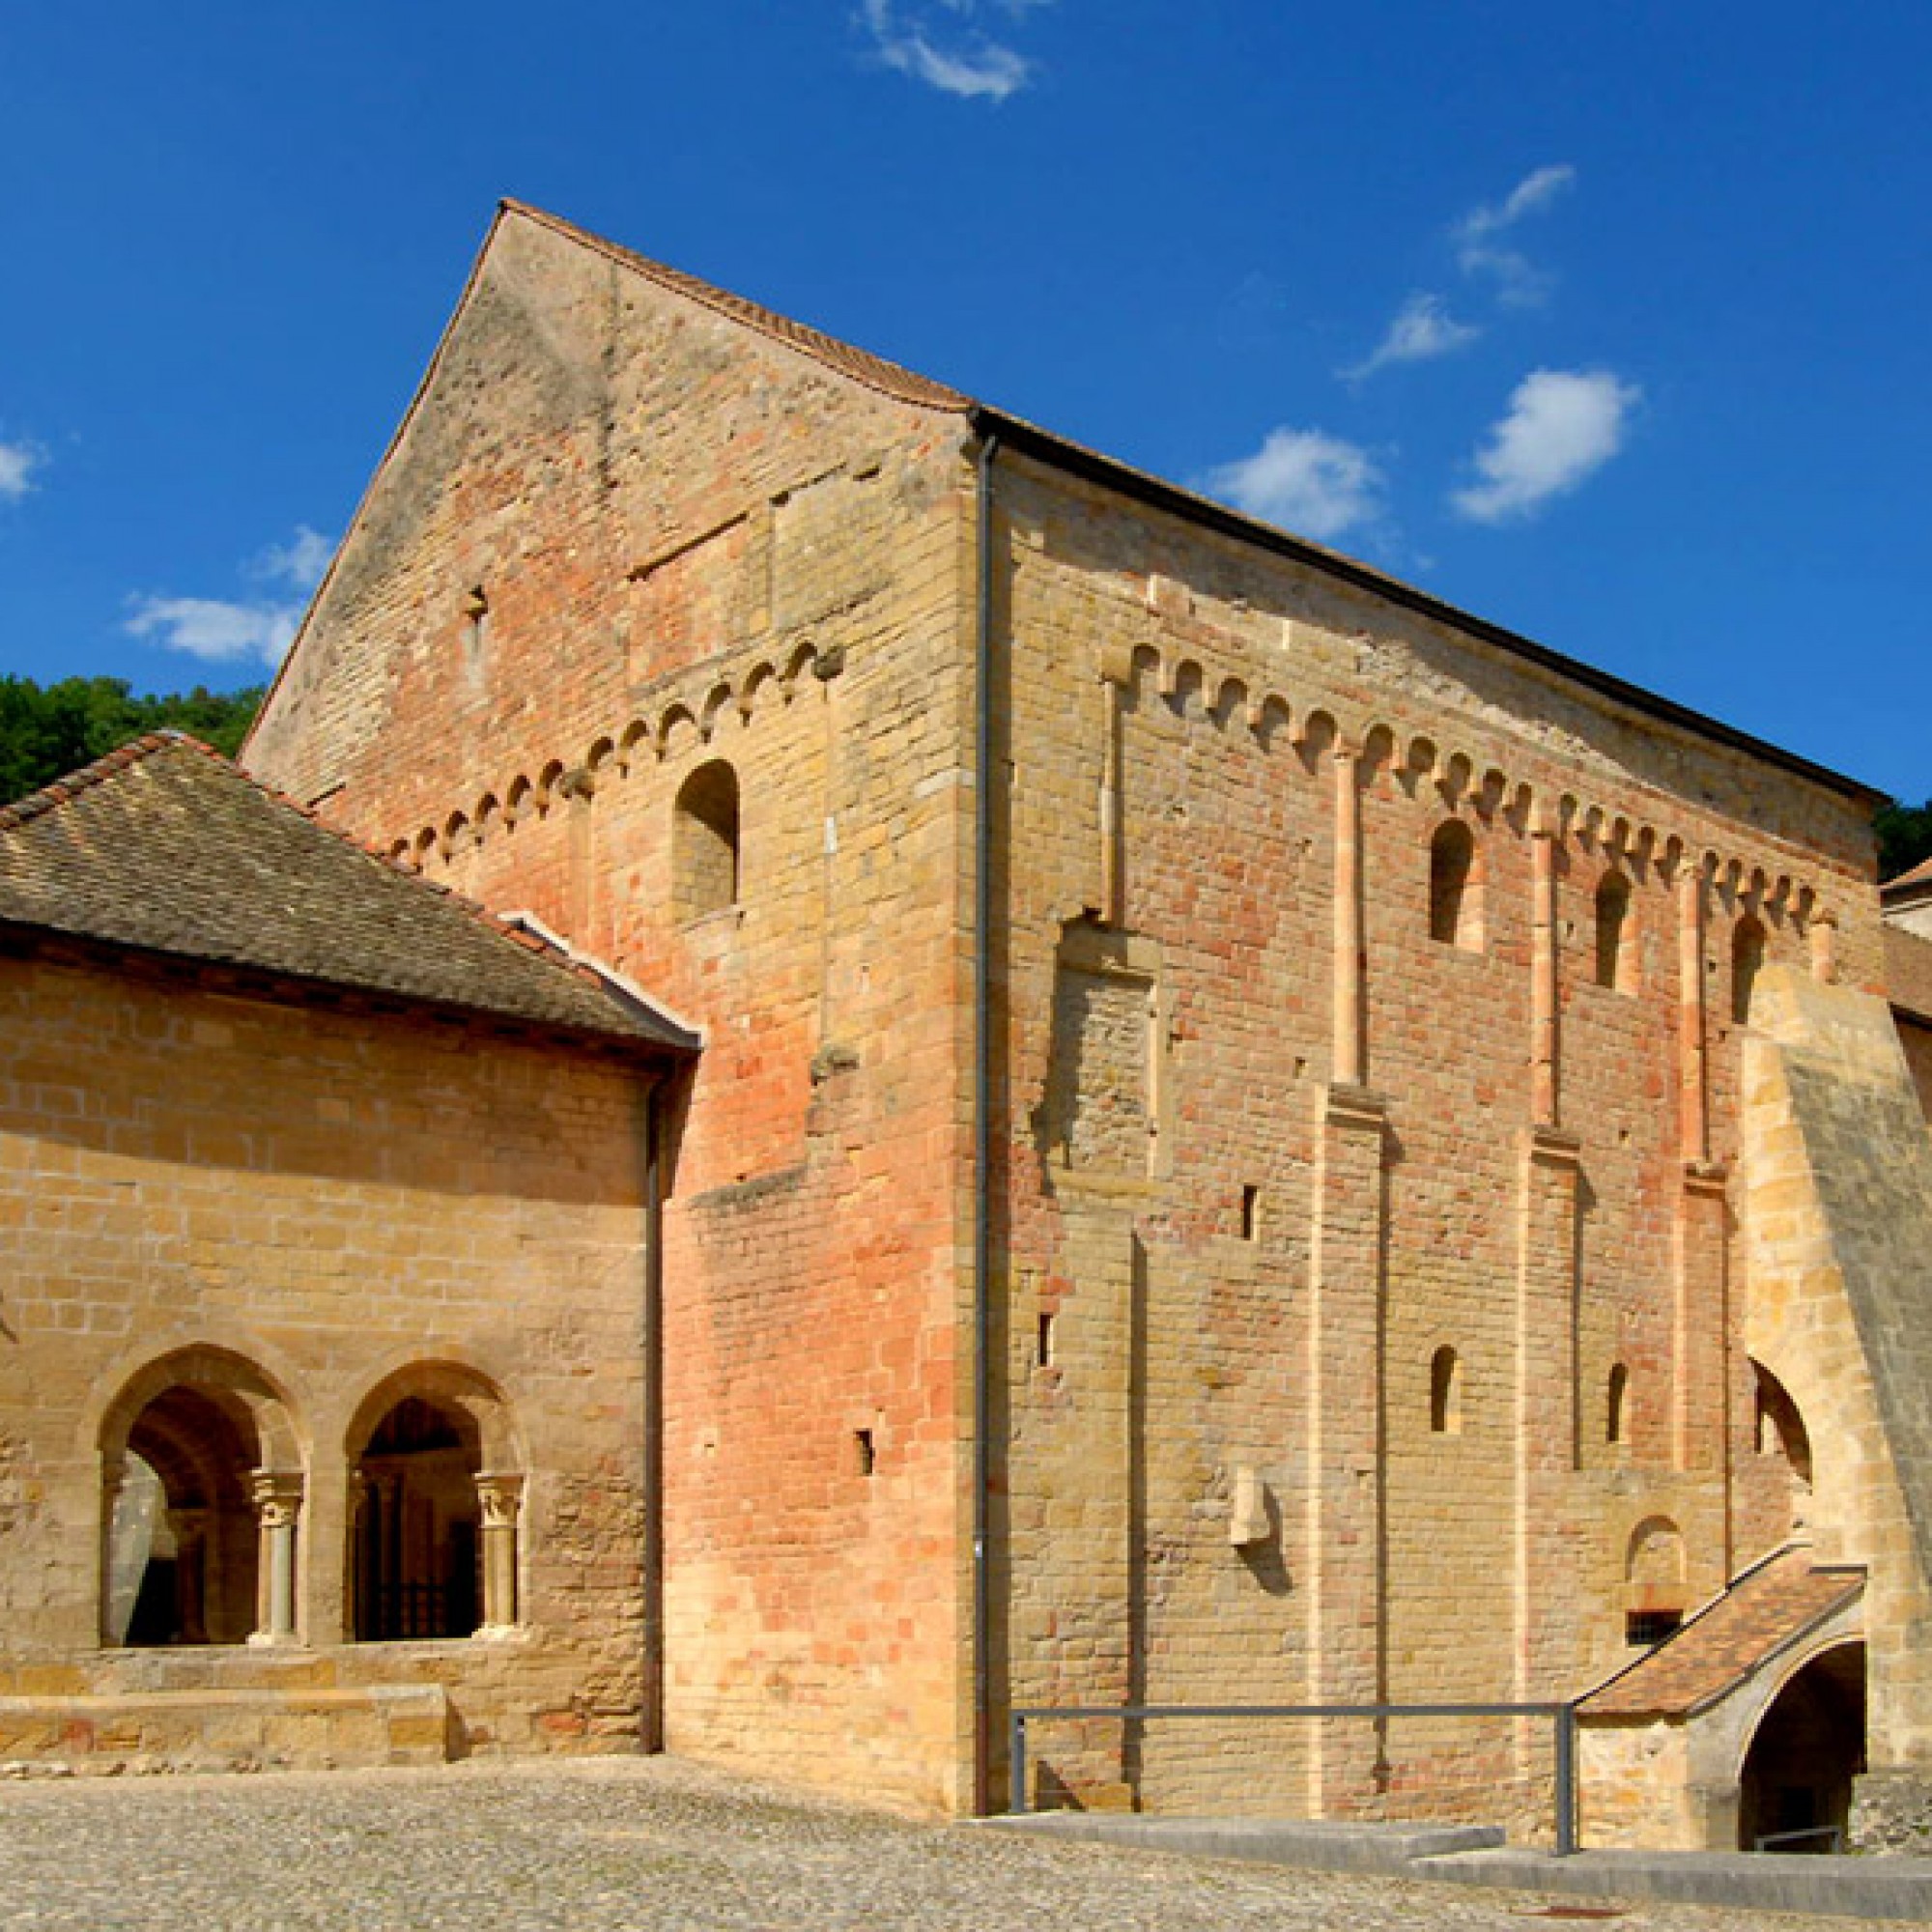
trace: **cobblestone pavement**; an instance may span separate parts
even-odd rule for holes
[[[609,1759],[559,1765],[462,1765],[438,1770],[31,1780],[0,1784],[0,1928],[163,1928],[178,1932],[518,1928],[718,1928],[720,1932],[1208,1932],[1208,1928],[1347,1928],[1347,1932],[1516,1932],[1579,1916],[1577,1901],[1187,1860],[916,1822],[781,1791],[669,1759]],[[1846,1921],[1669,1906],[1619,1909],[1619,1931],[1845,1932]]]

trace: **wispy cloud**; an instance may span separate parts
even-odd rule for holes
[[[44,459],[39,449],[29,443],[0,441],[0,501],[11,502],[19,500],[35,488],[35,472],[43,467]]]
[[[1280,427],[1270,431],[1255,454],[1215,468],[1200,479],[1199,488],[1251,514],[1319,540],[1327,540],[1378,518],[1382,512],[1384,480],[1377,464],[1362,447],[1321,432]]]
[[[1441,296],[1431,293],[1415,293],[1407,298],[1392,320],[1380,341],[1365,359],[1339,372],[1346,380],[1356,383],[1390,365],[1433,360],[1449,355],[1475,341],[1482,332],[1478,327],[1455,320]]]
[[[1552,164],[1535,170],[1520,181],[1501,202],[1479,206],[1459,219],[1451,229],[1459,265],[1465,274],[1492,282],[1500,300],[1512,306],[1532,306],[1547,299],[1552,278],[1504,238],[1526,218],[1542,213],[1574,185],[1577,171],[1570,164]]]
[[[130,635],[210,662],[226,663],[256,659],[270,666],[278,665],[293,638],[300,607],[253,604],[212,599],[143,596],[133,599],[132,613],[124,627]]]
[[[883,63],[891,68],[954,97],[1002,101],[1029,83],[1036,65],[1011,45],[991,37],[975,22],[982,8],[978,0],[863,0],[862,19]],[[993,0],[999,10],[1015,19],[1051,0]]]
[[[133,596],[125,629],[134,636],[215,664],[255,660],[273,668],[285,656],[310,592],[320,581],[332,551],[331,541],[307,526],[298,526],[287,543],[269,546],[243,568],[243,574],[257,582],[283,586],[287,594],[235,600],[146,594]]]
[[[249,574],[260,579],[284,582],[305,595],[319,584],[333,553],[334,541],[305,525],[299,525],[286,545],[269,545],[249,566]]]
[[[1492,525],[1528,518],[1555,497],[1574,491],[1622,448],[1630,416],[1641,400],[1641,390],[1605,370],[1562,371],[1543,369],[1532,372],[1517,386],[1505,414],[1492,428],[1472,462],[1480,481],[1453,495],[1454,509],[1468,520]]]

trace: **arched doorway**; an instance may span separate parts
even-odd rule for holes
[[[517,1524],[523,1478],[513,1470],[500,1397],[480,1378],[457,1368],[424,1368],[391,1378],[365,1403],[351,1440],[355,1514],[350,1563],[355,1637],[361,1642],[468,1637],[482,1628],[507,1627],[516,1621]]]
[[[195,1348],[162,1359],[133,1378],[104,1416],[100,1439],[104,1516],[100,1634],[106,1643],[144,1647],[296,1637],[295,1530],[302,1490],[299,1458],[280,1395],[252,1365],[220,1350]]]
[[[1842,1848],[1855,1776],[1864,1767],[1866,1658],[1863,1642],[1850,1641],[1827,1650],[1802,1667],[1780,1690],[1756,1728],[1741,1772],[1739,1842],[1741,1849],[1825,1853]]]

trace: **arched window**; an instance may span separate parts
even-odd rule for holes
[[[1755,1384],[1755,1446],[1760,1455],[1782,1455],[1797,1479],[1808,1487],[1813,1481],[1812,1450],[1801,1411],[1778,1378],[1753,1358]]]
[[[1436,1350],[1432,1360],[1430,1410],[1431,1429],[1434,1434],[1459,1435],[1462,1431],[1462,1375],[1460,1361],[1455,1349],[1446,1345]]]
[[[678,791],[674,808],[672,852],[674,886],[680,917],[690,920],[726,909],[738,901],[740,886],[740,802],[737,776],[728,761],[712,760],[692,771]]]
[[[1481,944],[1474,838],[1467,824],[1460,819],[1448,819],[1438,826],[1432,838],[1430,864],[1430,933],[1434,941],[1477,951]]]
[[[1613,1445],[1626,1442],[1628,1434],[1628,1401],[1629,1370],[1621,1361],[1612,1367],[1607,1379],[1605,1416],[1605,1441]]]
[[[1625,874],[1611,869],[1604,874],[1597,891],[1595,905],[1596,957],[1596,983],[1614,990],[1632,991],[1634,953],[1628,932],[1631,898],[1631,885]]]
[[[1626,1548],[1626,1639],[1632,1646],[1650,1646],[1664,1640],[1682,1625],[1685,1605],[1687,1567],[1684,1540],[1677,1524],[1665,1516],[1652,1516],[1641,1520],[1633,1531]]]
[[[1733,1021],[1739,1025],[1748,1024],[1756,981],[1764,961],[1766,935],[1764,926],[1754,916],[1747,914],[1736,923],[1732,942],[1731,1010]]]
[[[351,1557],[354,1632],[358,1641],[460,1637],[518,1622],[518,1521],[524,1481],[499,1397],[481,1378],[454,1366],[427,1365],[391,1378],[364,1401],[349,1437],[354,1513]]]
[[[131,1378],[103,1419],[99,1447],[107,1492],[100,1630],[106,1643],[143,1646],[295,1640],[298,1633],[297,1524],[304,1487],[298,1449],[282,1396],[253,1365],[224,1350],[195,1347],[162,1358]]]

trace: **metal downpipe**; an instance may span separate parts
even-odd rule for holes
[[[992,1455],[992,1111],[991,941],[994,762],[992,593],[993,463],[999,447],[999,436],[987,433],[980,443],[977,466],[977,534],[974,931],[974,1169],[973,1261],[975,1297],[973,1535],[974,1810],[983,1817],[992,1809],[991,1505]]]

